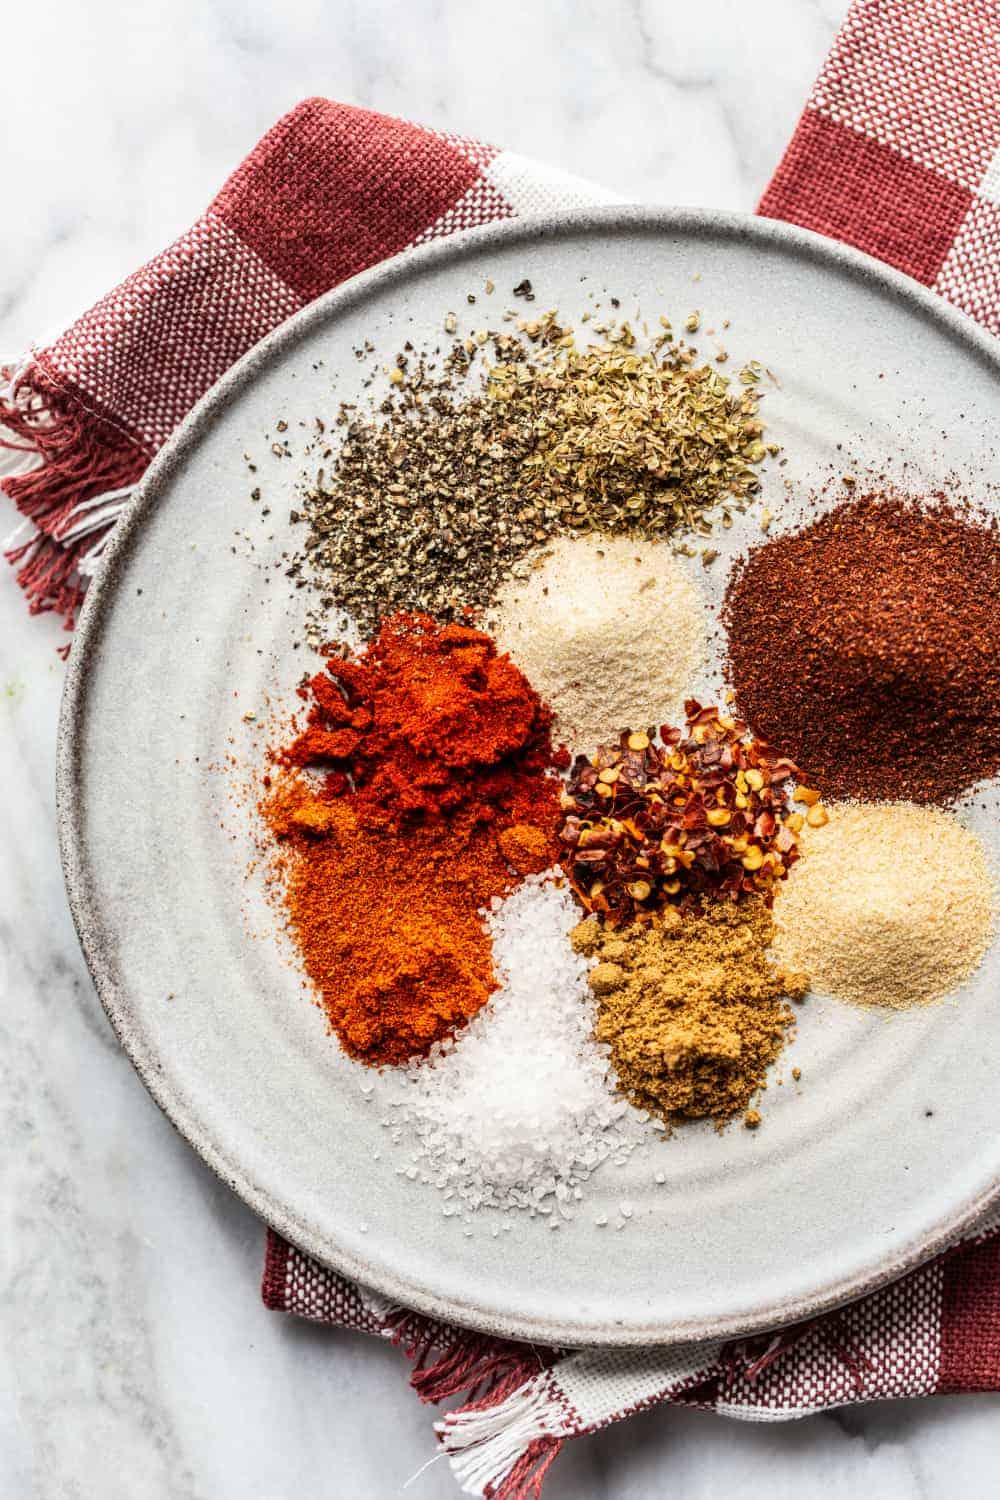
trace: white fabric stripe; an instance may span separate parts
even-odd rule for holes
[[[772,1423],[788,1421],[811,1416],[833,1408],[829,1406],[820,1406],[810,1405],[798,1407],[787,1407],[778,1409],[759,1406],[741,1406],[718,1402],[713,1409],[716,1414],[743,1421]]]
[[[83,578],[90,578],[96,575],[111,537],[110,530],[101,535],[93,547],[91,548],[78,559],[76,565],[76,572]]]
[[[59,541],[64,545],[77,540],[115,522],[123,515],[131,500],[134,489],[130,486],[125,488],[98,495],[74,508],[70,515],[73,523],[60,533]]]
[[[534,1441],[544,1437],[562,1438],[612,1422],[645,1405],[666,1398],[676,1390],[711,1372],[719,1357],[722,1345],[714,1343],[663,1348],[587,1351],[572,1355],[526,1382],[506,1400],[484,1410],[449,1413],[435,1427],[463,1493],[480,1497],[500,1486]]]
[[[996,205],[1000,205],[1000,145],[986,171],[978,190],[979,196]]]
[[[503,196],[518,215],[535,215],[559,209],[566,210],[598,204],[622,203],[626,200],[620,195],[588,181],[512,152],[501,152],[486,168],[484,175]]]
[[[722,1348],[721,1343],[712,1342],[641,1349],[616,1349],[582,1351],[567,1357],[556,1366],[553,1371],[561,1393],[574,1409],[584,1427],[589,1428],[609,1420],[624,1409],[635,1407],[687,1384],[700,1374],[711,1370],[717,1362]]]

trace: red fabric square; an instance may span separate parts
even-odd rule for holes
[[[786,220],[854,246],[894,266],[928,286],[934,282],[973,201],[973,195],[942,176],[903,157],[890,148],[809,110],[805,114],[758,210],[764,216]]]
[[[1000,1386],[1000,1236],[995,1235],[983,1244],[958,1252],[944,1261],[945,1277],[943,1293],[939,1390],[943,1392],[995,1390]]]
[[[809,100],[810,105],[827,117],[894,148],[911,159],[971,189],[976,188],[1000,143],[1000,7],[995,0],[860,0],[852,6]]]
[[[316,297],[354,274],[398,252],[461,198],[481,174],[481,164],[462,142],[403,122],[320,99],[310,99],[279,121],[224,186],[212,207],[276,274],[308,300]]]

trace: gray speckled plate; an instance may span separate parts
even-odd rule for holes
[[[886,1017],[811,999],[758,1133],[693,1128],[639,1150],[621,1170],[607,1165],[591,1180],[578,1217],[556,1234],[523,1219],[498,1239],[443,1217],[437,1192],[396,1174],[403,1161],[380,1126],[379,1085],[369,1103],[308,998],[249,869],[249,814],[234,801],[225,757],[259,765],[270,704],[288,706],[305,654],[293,648],[307,603],[272,562],[303,538],[288,522],[302,462],[274,457],[265,436],[282,417],[296,451],[316,417],[358,394],[365,370],[352,351],[368,337],[386,361],[405,338],[431,338],[451,308],[466,328],[496,321],[514,285],[529,276],[541,307],[576,316],[607,288],[638,321],[702,309],[706,329],[729,317],[730,370],[756,355],[778,376],[766,402],[771,434],[786,446],[787,467],[770,466],[764,499],[784,516],[782,483],[820,480],[846,463],[888,467],[913,482],[994,478],[998,353],[984,334],[921,289],[859,256],[778,224],[719,215],[612,209],[567,220],[481,231],[366,274],[286,323],[213,388],[152,466],[85,608],[71,658],[62,722],[59,779],[62,849],[71,905],[92,973],[112,1023],[149,1090],[197,1151],[263,1217],[313,1255],[405,1304],[488,1331],[570,1344],[634,1344],[722,1336],[805,1317],[885,1282],[928,1255],[995,1198],[1000,1180],[997,953],[963,993],[932,1009]],[[988,787],[966,813],[996,849],[996,798]],[[594,1224],[625,1198],[636,1208],[623,1232]],[[724,559],[706,576],[711,603],[725,574]],[[804,1070],[801,1090],[789,1081],[793,1062]],[[729,551],[751,533],[734,528]]]

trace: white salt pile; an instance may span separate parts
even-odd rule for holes
[[[422,1177],[445,1192],[445,1213],[496,1207],[571,1218],[571,1204],[582,1196],[579,1185],[609,1156],[622,1162],[648,1128],[645,1116],[612,1095],[613,1077],[606,1049],[591,1038],[593,998],[586,980],[587,961],[572,951],[567,934],[580,918],[569,892],[556,886],[551,875],[530,877],[504,901],[496,901],[489,920],[499,987],[487,1005],[455,1039],[400,1074],[403,1087],[389,1122],[395,1140],[417,1145],[413,1162]],[[412,1165],[404,1175],[418,1176]]]
[[[706,656],[705,614],[698,589],[683,572],[668,544],[628,537],[563,537],[544,549],[526,582],[511,578],[499,597],[493,629],[501,649],[508,652],[556,716],[556,736],[578,751],[589,752],[624,728],[640,730],[682,718],[683,700],[690,695]]]

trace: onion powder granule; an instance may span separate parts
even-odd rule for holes
[[[426,1061],[410,1064],[399,1076],[401,1086],[389,1122],[396,1139],[415,1143],[420,1175],[445,1193],[445,1213],[488,1208],[572,1217],[572,1205],[580,1198],[579,1185],[610,1156],[621,1163],[648,1130],[648,1118],[613,1094],[615,1082],[606,1047],[592,1040],[593,1002],[587,981],[588,961],[572,950],[568,935],[580,916],[568,891],[556,885],[552,872],[529,878],[504,900],[495,900],[488,919],[499,986],[485,1007],[456,1038],[434,1049]]]
[[[699,591],[675,559],[670,544],[628,537],[560,537],[539,553],[527,582],[511,577],[500,593],[495,624],[498,646],[509,653],[556,716],[556,737],[576,751],[593,752],[603,740],[616,741],[620,729],[640,730],[679,718],[703,666],[706,653],[706,618]]]

